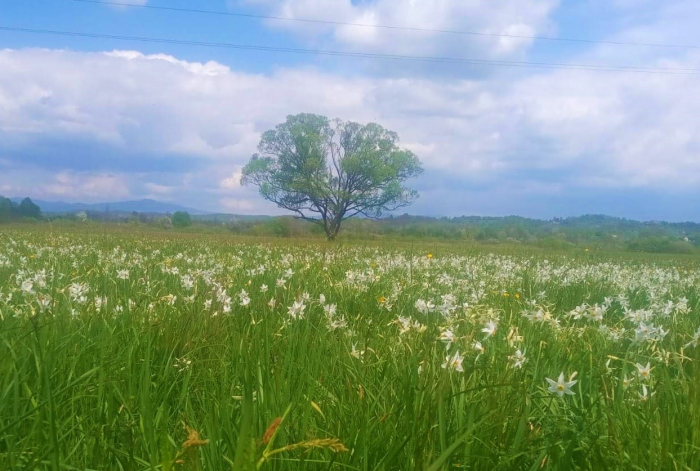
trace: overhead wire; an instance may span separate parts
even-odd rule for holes
[[[488,66],[556,69],[567,70],[583,70],[603,72],[623,72],[674,75],[695,75],[700,74],[700,69],[686,68],[668,68],[615,65],[558,63],[477,59],[450,57],[405,55],[329,50],[294,48],[288,47],[199,41],[152,37],[119,35],[73,31],[17,27],[0,25],[0,31],[73,37],[151,43],[170,44],[203,47],[313,55],[406,61]]]
[[[686,49],[700,49],[700,45],[685,45],[623,41],[603,40],[532,35],[524,35],[465,30],[439,29],[381,24],[373,24],[320,19],[289,17],[240,12],[178,7],[163,5],[138,4],[116,0],[63,0],[80,3],[117,6],[166,11],[226,16],[253,19],[322,24],[336,26],[345,26],[419,32],[504,38],[596,44],[623,46]]]

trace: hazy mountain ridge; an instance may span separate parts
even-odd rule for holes
[[[73,213],[81,211],[102,212],[134,212],[152,214],[171,214],[178,211],[185,211],[193,215],[205,215],[209,214],[208,212],[175,204],[162,202],[150,199],[141,199],[141,200],[101,203],[75,203],[53,202],[38,200],[33,200],[41,209],[43,213],[53,214],[68,213]],[[12,201],[19,202],[24,198],[11,198]]]
[[[441,217],[404,214],[389,216],[379,220],[381,225],[387,227],[406,227],[435,224],[448,226],[476,227],[499,230],[505,227],[524,227],[543,230],[558,228],[600,230],[607,232],[650,229],[654,227],[671,229],[679,234],[697,236],[700,232],[700,223],[692,222],[642,221],[598,214],[590,214],[560,218],[546,219],[530,218],[512,215],[508,216],[471,216]],[[176,204],[163,202],[151,199],[142,199],[129,201],[94,203],[70,203],[33,200],[40,208],[43,213],[49,216],[53,215],[72,214],[81,211],[104,214],[127,215],[134,212],[151,216],[172,214],[178,211],[187,211],[195,221],[225,223],[245,221],[260,221],[271,220],[281,217],[266,215],[243,215],[204,211]],[[18,204],[23,198],[9,198]],[[357,218],[358,223],[364,218]]]

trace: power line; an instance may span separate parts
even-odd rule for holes
[[[170,44],[216,48],[314,55],[377,59],[470,65],[512,67],[555,69],[566,70],[581,70],[605,72],[625,72],[676,75],[695,75],[700,74],[700,69],[682,68],[660,68],[648,67],[594,64],[577,64],[494,60],[425,56],[415,56],[358,52],[323,50],[256,45],[197,41],[150,37],[117,35],[94,33],[14,27],[0,25],[0,31],[6,31],[33,34],[43,34],[61,36],[151,43]]]
[[[203,14],[226,16],[254,19],[260,19],[280,21],[310,23],[338,26],[346,26],[434,33],[464,35],[549,41],[628,46],[685,49],[700,49],[698,45],[683,45],[652,43],[597,40],[578,38],[563,38],[547,36],[507,34],[499,33],[492,33],[464,30],[435,29],[427,28],[349,22],[304,18],[293,18],[267,15],[225,11],[140,4],[109,0],[64,0],[82,3],[129,7],[156,10]]]

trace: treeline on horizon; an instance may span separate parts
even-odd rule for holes
[[[502,217],[485,217],[469,216],[450,218],[438,218],[405,215],[377,220],[365,219],[351,219],[345,222],[341,237],[348,239],[396,238],[421,240],[426,239],[446,241],[466,241],[496,244],[500,243],[523,244],[541,247],[562,249],[580,247],[598,247],[638,252],[691,254],[700,252],[700,224],[692,223],[642,222],[600,215],[594,215],[548,220],[539,220],[514,216]],[[228,223],[227,228],[236,234],[287,237],[323,236],[323,232],[316,226],[289,216],[283,216],[262,220],[240,220]]]
[[[14,202],[8,198],[0,196],[0,223],[5,222],[9,222],[26,219],[31,220],[35,220],[41,218],[41,210],[29,197],[25,198],[19,203]]]
[[[560,249],[580,247],[596,247],[641,252],[664,253],[700,253],[700,223],[643,222],[601,215],[591,215],[543,220],[513,216],[503,217],[484,217],[472,216],[436,218],[403,214],[378,220],[354,219],[347,220],[340,235],[344,239],[384,239],[395,238],[412,240],[469,241],[491,244],[508,243]],[[239,235],[289,238],[324,237],[323,231],[316,225],[288,216],[191,215],[181,212],[170,215],[143,213],[82,211],[68,214],[41,214],[40,208],[26,198],[18,204],[0,196],[0,222],[43,220],[58,224],[99,224],[103,223],[157,229],[203,232],[231,233]]]

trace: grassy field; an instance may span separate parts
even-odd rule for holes
[[[583,250],[573,253],[456,245],[384,244],[260,241],[227,237],[147,233],[86,233],[17,228],[0,231],[0,469],[242,470],[347,469],[363,470],[514,469],[700,470],[700,263],[697,258],[594,253]]]

